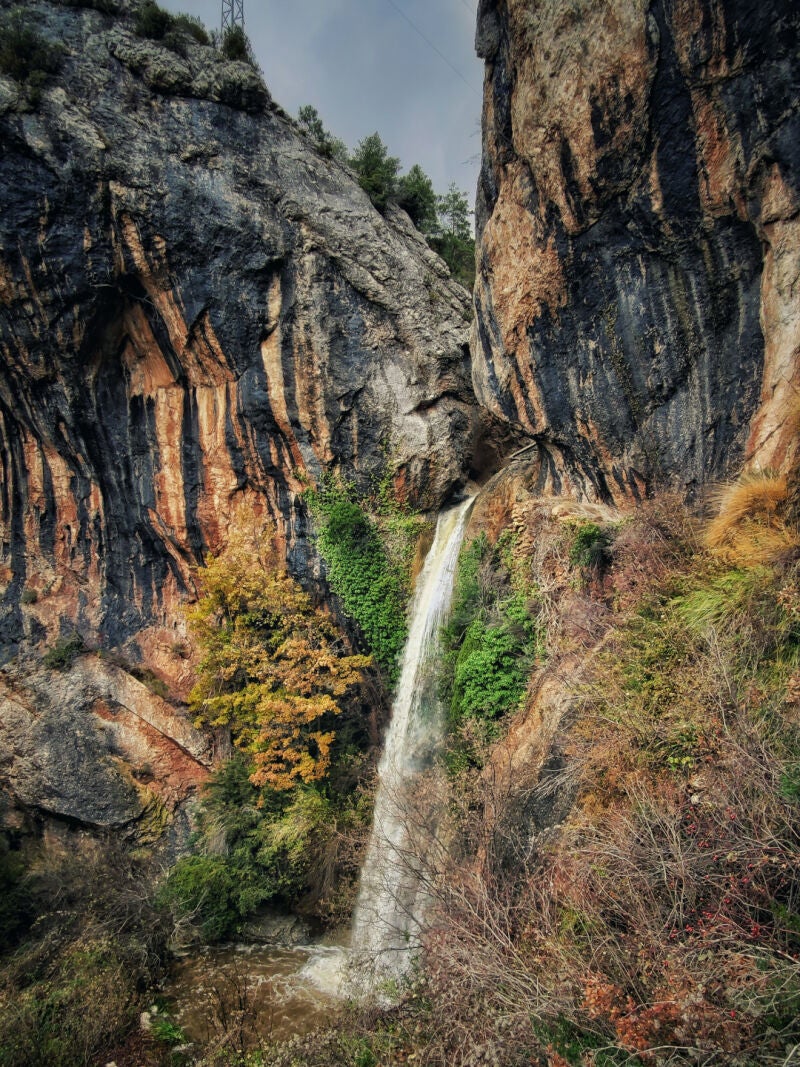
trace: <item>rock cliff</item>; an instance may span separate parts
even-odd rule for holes
[[[221,543],[234,508],[242,501],[272,521],[295,574],[318,574],[301,492],[331,470],[364,486],[390,466],[399,492],[422,507],[435,508],[466,478],[473,430],[468,364],[469,300],[400,210],[377,214],[348,171],[316,155],[247,64],[226,62],[186,34],[176,49],[135,36],[125,3],[115,14],[36,0],[25,7],[25,18],[49,42],[62,42],[61,68],[32,104],[22,85],[0,76],[0,463],[0,642],[2,661],[76,631],[94,648],[113,648],[156,671],[180,696],[188,683],[180,608],[194,588],[193,570]],[[15,758],[20,767],[37,748],[56,701],[87,751],[123,756],[133,746],[144,763],[143,736],[151,729],[201,766],[209,757],[184,739],[185,723],[165,724],[162,703],[140,684],[135,695],[95,660],[49,695],[24,659],[9,669],[2,719],[25,742]],[[68,795],[49,802],[53,783],[42,768],[30,803],[102,825],[122,822],[140,805],[130,781],[101,787],[103,812]],[[138,741],[122,740],[119,712],[139,719]],[[159,725],[142,709],[157,703]]]
[[[778,0],[755,5],[744,0],[542,0],[481,0],[476,44],[486,63],[483,160],[477,205],[478,261],[473,377],[480,402],[539,445],[540,486],[618,503],[665,483],[688,491],[745,463],[763,466],[786,464],[797,433],[800,333],[796,290],[800,267],[800,110],[798,106],[800,15],[796,5]]]

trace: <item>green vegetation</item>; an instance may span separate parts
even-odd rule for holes
[[[187,37],[201,45],[208,46],[213,42],[202,22],[198,17],[185,14],[173,15],[159,6],[155,0],[144,0],[136,12],[134,27],[134,32],[139,36],[163,43],[166,47],[185,57]],[[225,54],[225,41],[223,40],[222,49]]]
[[[418,164],[414,164],[407,173],[400,178],[397,187],[397,202],[408,214],[419,231],[426,235],[435,234],[438,228],[437,198],[431,180]]]
[[[159,898],[162,903],[174,907],[180,916],[189,915],[197,925],[203,937],[209,942],[229,938],[237,931],[242,920],[265,899],[269,899],[269,891],[261,899],[245,900],[239,891],[238,872],[231,867],[223,856],[194,855],[181,858],[171,872]]]
[[[24,89],[28,102],[35,107],[40,102],[42,90],[49,77],[57,72],[61,64],[62,50],[60,45],[51,42],[32,24],[30,13],[20,7],[16,7],[0,15],[0,71],[17,81]]]
[[[42,662],[45,667],[52,670],[65,671],[72,667],[78,655],[85,651],[86,647],[82,637],[77,632],[67,637],[61,638],[49,649],[45,653],[42,658]]]
[[[188,1039],[183,1030],[170,1019],[165,1016],[157,1015],[151,1019],[150,1029],[153,1036],[157,1041],[170,1046],[186,1044]]]
[[[157,4],[155,0],[143,0],[136,13],[134,24],[134,32],[139,36],[155,40],[162,40],[169,31],[173,28],[174,22],[173,16]]]
[[[182,13],[173,17],[173,30],[187,34],[197,43],[204,46],[208,46],[212,43],[211,38],[206,28],[199,17]]]
[[[510,542],[494,547],[484,533],[463,548],[460,556],[450,617],[442,633],[444,661],[440,684],[443,696],[449,708],[451,730],[457,739],[468,719],[482,723],[484,736],[496,735],[497,728],[488,724],[517,708],[524,693],[535,656],[540,649],[540,627],[534,589],[515,572]]]
[[[582,522],[577,527],[569,551],[569,560],[571,565],[585,571],[597,571],[609,560],[608,551],[610,540],[608,533],[595,523],[591,522]]]
[[[0,980],[0,1064],[4,1067],[83,1067],[87,1064],[113,1060],[115,1050],[137,1024],[146,989],[158,979],[166,952],[166,928],[161,914],[152,906],[152,873],[132,861],[125,851],[106,841],[101,849],[76,840],[73,851],[48,853],[29,842],[25,850],[15,854],[15,885],[23,885],[26,899],[11,939],[0,939],[3,968]]]
[[[172,695],[168,685],[151,669],[132,662],[130,659],[116,651],[101,650],[96,654],[100,660],[120,668],[147,687],[152,693],[168,701]]]
[[[389,200],[395,197],[397,186],[397,178],[400,168],[400,160],[389,155],[388,150],[376,131],[361,141],[352,156],[350,162],[357,176],[359,183],[377,209],[381,211],[385,208]]]
[[[447,193],[442,197],[437,197],[437,211],[439,219],[439,229],[432,233],[429,239],[431,245],[447,263],[452,275],[468,289],[472,289],[475,277],[475,243],[470,231],[468,202],[466,197],[452,182]]]
[[[358,872],[361,845],[367,833],[371,806],[361,785],[357,759],[350,753],[341,759],[332,782],[280,792],[253,784],[253,764],[241,753],[218,769],[206,789],[199,816],[198,853],[181,859],[171,871],[158,898],[179,918],[188,916],[205,940],[212,941],[233,937],[247,919],[265,905],[298,908],[326,922],[339,922],[349,909]]]
[[[250,42],[242,26],[237,24],[226,29],[221,42],[221,53],[227,60],[247,63],[255,68],[256,64]]]
[[[383,486],[372,500],[355,501],[352,489],[330,481],[317,491],[308,491],[307,498],[316,522],[318,548],[326,564],[327,575],[331,588],[341,600],[347,615],[357,623],[371,652],[392,683],[396,681],[399,669],[398,661],[407,637],[406,609],[410,590],[410,569],[415,543],[423,524],[418,516],[393,502],[387,486]]]
[[[346,164],[348,160],[348,153],[344,142],[332,135],[325,127],[316,109],[310,105],[300,106],[298,113],[298,125],[302,132],[311,140],[319,154],[328,159],[332,158]]]

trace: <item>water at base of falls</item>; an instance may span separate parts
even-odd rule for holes
[[[340,998],[346,950],[340,946],[321,944],[286,947],[245,944],[234,944],[197,949],[172,965],[163,993],[170,1006],[170,1015],[191,1041],[202,1047],[231,1035],[243,1047],[254,1047],[262,1040],[279,1041],[329,1024],[332,1004]]]

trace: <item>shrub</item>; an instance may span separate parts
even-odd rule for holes
[[[525,691],[530,663],[523,654],[519,637],[504,625],[487,626],[483,619],[477,618],[469,627],[464,637],[455,665],[451,709],[456,720],[471,716],[494,719],[512,709],[518,704]]]
[[[191,38],[199,44],[207,46],[211,44],[211,38],[199,18],[182,14],[175,16],[171,16],[170,26],[164,34],[162,40],[163,45],[184,58],[188,57],[188,39]]]
[[[211,44],[211,38],[199,17],[183,14],[173,15],[158,6],[155,0],[145,0],[137,11],[133,29],[138,36],[162,42],[164,46],[183,56],[187,55],[186,38],[190,37],[199,44],[207,46]]]
[[[221,51],[224,58],[230,61],[245,62],[255,67],[251,43],[244,30],[240,25],[237,24],[226,29],[221,42]]]
[[[205,939],[211,941],[220,940],[234,935],[243,917],[239,904],[241,887],[236,873],[224,857],[195,855],[181,858],[172,869],[159,897],[161,903],[174,907],[179,915],[190,917],[199,927]]]
[[[206,46],[211,45],[211,38],[205,26],[199,17],[186,14],[179,14],[173,18],[173,25],[175,29],[187,34],[195,40],[198,44]]]
[[[173,27],[174,19],[170,13],[159,7],[155,0],[144,0],[135,14],[134,31],[138,36],[155,40],[162,40]]]
[[[571,565],[585,571],[601,569],[608,561],[608,551],[610,540],[609,534],[596,524],[591,522],[580,523],[575,532],[569,549],[569,559]]]
[[[25,589],[22,593],[20,600],[21,604],[26,605],[32,605],[38,603],[38,594],[36,590],[30,589]]]
[[[217,769],[205,792],[198,817],[199,828],[198,847],[212,853],[185,857],[172,869],[159,898],[180,916],[191,918],[207,941],[233,936],[243,922],[264,904],[295,907],[301,904],[322,920],[341,918],[335,897],[354,887],[359,865],[360,845],[368,832],[369,810],[357,781],[331,798],[317,787],[297,788],[290,795],[253,787],[250,773],[253,767],[240,755]]]
[[[135,678],[143,683],[151,692],[165,700],[169,700],[171,695],[169,687],[164,681],[149,668],[133,667],[131,673]]]
[[[38,104],[42,89],[48,78],[59,70],[62,52],[61,48],[47,40],[31,23],[29,14],[22,8],[15,8],[0,17],[0,71],[24,86],[29,100],[34,105]]]
[[[534,591],[526,589],[518,582],[514,590],[512,545],[492,546],[484,533],[463,547],[460,555],[449,618],[441,633],[445,655],[440,682],[441,693],[449,706],[451,728],[458,732],[466,718],[495,720],[515,708],[524,694],[532,663],[540,644],[539,624],[531,609]]]
[[[77,656],[87,649],[82,637],[76,633],[69,637],[61,639],[43,655],[42,662],[45,667],[52,670],[64,671],[71,668]]]

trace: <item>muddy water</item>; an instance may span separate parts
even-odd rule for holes
[[[258,945],[230,945],[203,949],[175,962],[163,992],[170,1006],[170,1014],[191,1041],[203,1045],[225,1040],[240,1048],[251,1046],[262,1040],[281,1040],[329,1023],[334,1007],[340,1002],[337,994],[344,958],[344,950],[334,945],[301,946],[289,948]]]

